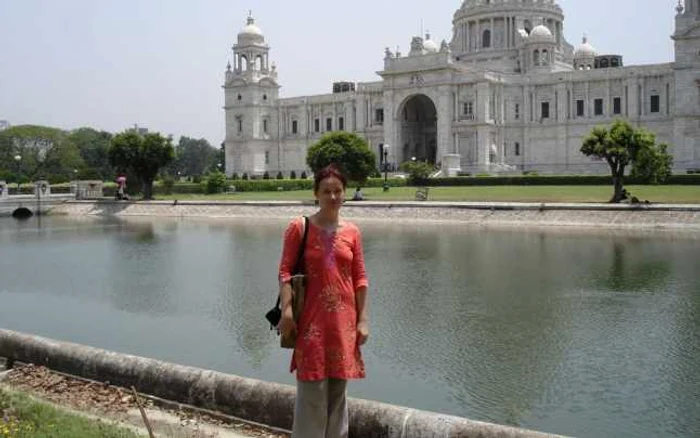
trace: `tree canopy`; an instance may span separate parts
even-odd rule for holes
[[[47,179],[52,182],[61,182],[70,180],[73,175],[73,170],[83,166],[83,161],[76,146],[70,139],[65,131],[55,128],[33,125],[20,125],[12,127],[0,132],[0,171],[16,181],[28,181],[42,179]],[[16,155],[20,157],[19,161],[15,159]]]
[[[142,135],[132,131],[128,131],[117,135],[112,140],[108,153],[110,163],[120,172],[127,173],[132,172],[141,180],[144,199],[152,199],[153,183],[160,169],[170,163],[174,158],[174,149],[172,145],[172,140],[157,133],[149,133]]]
[[[194,176],[201,176],[212,170],[218,170],[219,151],[215,148],[205,139],[198,139],[182,136],[179,140],[178,144],[175,148],[175,159],[168,167],[169,171],[174,174],[180,173],[181,175]],[[224,163],[221,162],[223,168]]]
[[[110,144],[112,137],[112,133],[97,130],[87,127],[74,130],[68,135],[68,139],[78,148],[81,157],[84,163],[83,167],[78,169],[78,179],[111,179],[114,175],[114,168],[109,164],[108,153]]]
[[[375,170],[376,162],[376,156],[369,148],[365,140],[355,134],[346,132],[333,132],[325,135],[308,149],[307,156],[307,164],[312,171],[316,172],[331,164],[337,165],[350,181],[360,184],[364,183]]]
[[[627,166],[634,163],[636,175],[645,178],[646,182],[656,183],[663,182],[671,173],[672,160],[665,144],[657,145],[655,135],[644,128],[635,129],[627,121],[616,120],[609,129],[605,127],[595,127],[584,140],[580,151],[585,155],[605,160],[610,167],[614,186],[614,192],[610,202],[619,202],[624,199],[624,177]]]

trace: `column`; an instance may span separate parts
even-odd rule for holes
[[[494,19],[495,18],[491,18],[490,21],[490,49],[494,49],[496,40],[495,38]]]
[[[606,82],[606,101],[604,107],[604,116],[608,117],[609,116],[613,113],[612,109],[611,94],[611,81],[608,79]]]
[[[481,25],[479,20],[477,20],[475,26],[475,40],[476,38],[475,44],[476,48],[476,52],[479,52],[481,48],[481,40],[482,36],[481,31]]]

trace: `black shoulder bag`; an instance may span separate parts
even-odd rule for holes
[[[304,254],[307,238],[309,225],[309,221],[308,217],[304,216],[304,231],[301,244],[299,248],[297,260],[294,271],[294,276],[297,277],[304,274]],[[280,309],[281,299],[278,292],[276,304],[273,308],[266,313],[265,317],[270,324],[270,330],[277,328],[281,319],[282,310]]]

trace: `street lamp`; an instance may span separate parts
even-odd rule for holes
[[[17,164],[17,193],[18,195],[20,190],[21,172],[21,162],[22,158],[19,154],[14,156],[14,158]]]
[[[385,144],[383,146],[384,167],[385,179],[383,189],[385,192],[389,190],[388,177],[388,153],[390,146],[391,145]]]

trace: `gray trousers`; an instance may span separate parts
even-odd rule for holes
[[[293,426],[292,438],[348,438],[348,414],[346,392],[347,380],[331,379],[317,381],[297,381],[297,390]]]

